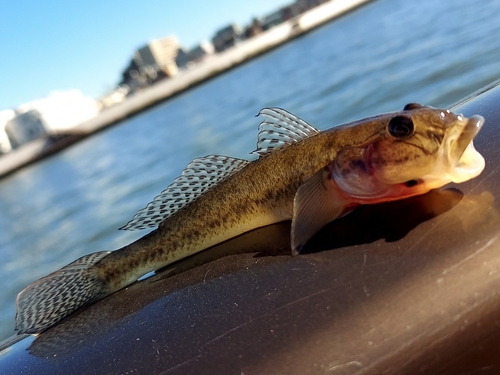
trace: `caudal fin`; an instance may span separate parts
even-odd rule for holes
[[[108,294],[104,284],[89,268],[111,252],[103,251],[86,255],[64,267],[32,283],[18,294],[16,304],[17,309],[16,316],[16,330],[20,333],[39,333],[45,330],[73,312],[86,305],[103,297]]]

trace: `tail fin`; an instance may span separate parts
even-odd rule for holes
[[[17,309],[16,318],[16,330],[20,333],[27,333],[32,334],[42,332],[60,320],[82,307],[107,295],[106,289],[102,280],[90,272],[90,267],[111,252],[103,251],[86,255],[64,267],[30,284],[18,294],[16,304]]]

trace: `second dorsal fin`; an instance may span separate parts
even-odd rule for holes
[[[138,211],[132,219],[124,226],[119,229],[125,230],[137,230],[156,227],[163,221],[224,179],[246,166],[249,162],[246,160],[217,155],[209,155],[204,157],[195,159],[187,166],[179,177],[151,202],[144,208]]]
[[[264,108],[258,113],[264,117],[263,122],[259,125],[259,129],[257,145],[257,149],[252,152],[261,156],[265,155],[282,146],[289,145],[319,132],[320,131],[303,120],[285,110],[278,108]]]

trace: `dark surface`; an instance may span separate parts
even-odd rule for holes
[[[133,285],[75,314],[36,338],[29,337],[4,348],[0,355],[0,374],[317,374],[322,373],[417,374],[471,374],[500,373],[500,240],[500,215],[498,210],[500,193],[500,88],[493,87],[454,109],[468,116],[478,113],[485,117],[486,123],[475,142],[476,147],[486,159],[486,169],[479,177],[469,182],[403,201],[364,207],[324,228],[306,247],[302,256],[288,256],[289,222],[262,228],[184,261],[150,279]]]

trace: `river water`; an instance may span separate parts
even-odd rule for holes
[[[25,285],[89,252],[116,249],[144,235],[148,231],[130,232],[117,230],[171,182],[193,158],[213,153],[245,158],[255,147],[259,119],[254,117],[263,106],[278,106],[293,112],[320,129],[382,112],[402,109],[410,101],[444,108],[500,76],[500,1],[448,0],[378,0],[277,49],[81,142],[54,156],[0,181],[0,339],[13,334],[16,295]]]

